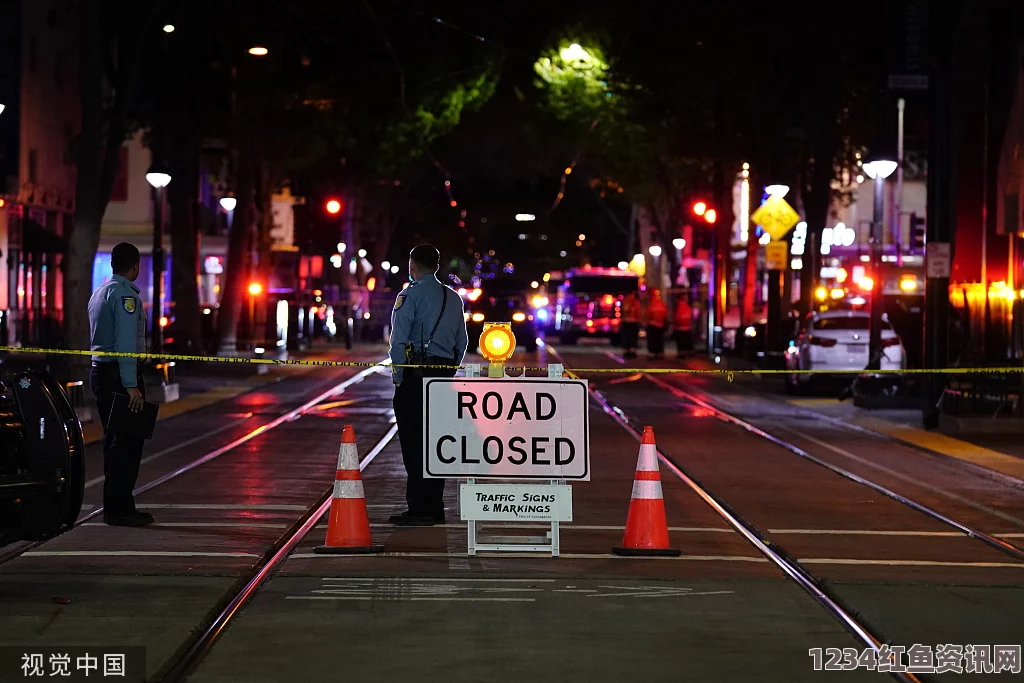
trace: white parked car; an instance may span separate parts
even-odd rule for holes
[[[868,366],[869,358],[870,315],[865,311],[834,310],[810,314],[804,319],[785,353],[786,369],[794,371],[863,370]],[[900,339],[884,315],[881,335],[883,355],[880,366],[882,370],[901,370],[905,368],[905,353]],[[794,372],[786,375],[786,392],[796,393],[817,375]],[[855,378],[851,375],[845,375],[851,381]]]

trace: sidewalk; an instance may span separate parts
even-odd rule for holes
[[[868,410],[856,407],[850,401],[842,402],[832,398],[790,399],[789,403],[898,440],[905,443],[998,472],[1024,481],[1024,441],[1019,434],[960,434],[956,437],[937,431],[927,430],[921,427],[921,412],[917,410]]]
[[[851,425],[875,432],[915,447],[924,449],[1008,476],[1024,481],[1024,434],[1010,430],[1002,432],[979,430],[966,432],[958,431],[956,424],[949,422],[941,424],[938,430],[923,429],[921,411],[916,409],[865,409],[854,406],[852,400],[842,402],[832,397],[785,399],[789,404],[810,410]],[[739,372],[733,380],[759,392],[771,389],[771,383],[779,375],[763,375],[741,374],[743,370],[755,369],[755,365],[736,357],[722,357],[721,363],[715,364],[712,359],[699,356],[687,360],[686,366],[695,369],[735,370]]]

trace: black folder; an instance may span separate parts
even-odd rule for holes
[[[151,402],[144,402],[142,410],[135,412],[130,409],[128,395],[115,393],[110,415],[107,420],[107,429],[122,434],[144,439],[151,439],[154,431],[159,405]]]

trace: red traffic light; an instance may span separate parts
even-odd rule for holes
[[[702,201],[697,201],[693,206],[693,212],[698,216],[704,216],[707,210],[707,204]]]
[[[710,224],[716,223],[717,218],[717,212],[713,209],[707,209],[704,215],[705,220]]]
[[[340,201],[336,199],[331,199],[326,202],[325,207],[326,210],[329,214],[334,215],[339,214],[342,208],[342,205]]]

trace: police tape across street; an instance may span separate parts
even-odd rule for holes
[[[0,353],[123,358],[134,358],[142,360],[269,365],[321,367],[347,367],[444,368],[465,369],[465,365],[397,364],[367,361],[288,359],[249,357],[230,357],[170,354],[108,352],[74,349],[49,349],[26,347],[0,346]],[[731,382],[736,375],[783,375],[794,374],[794,370],[782,369],[670,368],[660,367],[623,367],[605,368],[573,368],[574,373],[603,374],[670,374],[693,375],[722,375]],[[822,374],[827,375],[917,375],[928,374],[951,375],[1008,374],[1024,374],[1024,368],[1017,367],[957,368],[935,369],[879,369],[867,370],[845,369],[817,369],[799,370],[798,375]],[[537,366],[509,364],[510,369],[519,369],[525,372],[547,370],[546,366]]]

